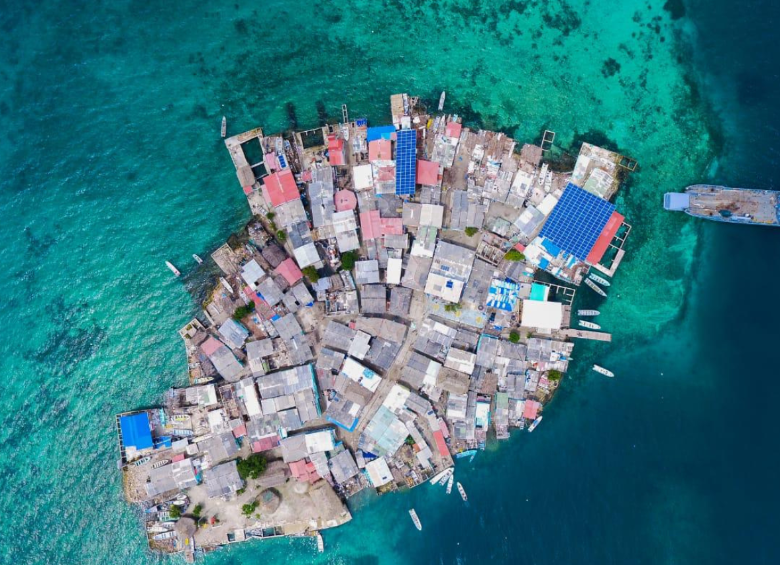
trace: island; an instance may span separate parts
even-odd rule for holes
[[[399,93],[390,97],[391,123],[371,127],[365,118],[350,120],[346,105],[340,122],[308,130],[266,136],[260,127],[224,140],[252,214],[249,224],[210,255],[218,270],[200,315],[178,330],[185,346],[190,387],[170,389],[157,407],[118,414],[116,420],[125,497],[141,507],[150,548],[167,553],[182,553],[187,560],[230,543],[281,536],[317,536],[352,519],[347,499],[365,488],[387,493],[434,481],[452,490],[456,461],[473,458],[488,442],[505,440],[513,428],[533,430],[568,369],[575,339],[611,340],[592,319],[597,309],[571,310],[583,282],[591,305],[597,305],[622,259],[631,227],[610,201],[637,163],[621,154],[584,142],[574,158],[554,146],[555,132],[545,130],[537,144],[519,144],[505,133],[467,128],[459,116],[443,112],[444,94],[435,113],[418,98]],[[415,526],[424,527],[416,512],[409,510]],[[457,491],[466,500],[465,487],[458,482]]]

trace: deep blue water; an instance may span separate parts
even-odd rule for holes
[[[679,20],[662,3],[632,0],[606,10],[589,2],[392,2],[345,1],[333,6],[305,2],[145,4],[140,2],[0,4],[0,261],[5,285],[0,307],[0,487],[0,563],[136,563],[162,560],[146,551],[138,517],[122,500],[113,426],[115,412],[158,402],[166,387],[185,383],[184,352],[175,330],[198,311],[198,291],[212,273],[187,262],[191,253],[208,254],[250,215],[217,132],[223,112],[236,132],[259,124],[271,130],[288,127],[285,102],[294,102],[300,126],[316,125],[318,100],[335,117],[342,101],[377,124],[387,117],[388,96],[399,89],[431,97],[444,87],[452,104],[471,120],[531,140],[545,127],[554,126],[565,146],[599,132],[640,161],[641,168],[617,200],[634,227],[627,258],[614,282],[616,294],[602,309],[616,340],[610,346],[577,344],[575,365],[536,433],[515,435],[457,471],[470,496],[470,508],[428,486],[403,494],[360,502],[352,524],[324,535],[328,551],[319,557],[311,543],[298,540],[247,544],[210,556],[208,563],[436,563],[621,564],[779,563],[777,510],[780,506],[776,357],[780,309],[775,294],[780,230],[699,223],[660,211],[660,194],[697,180],[775,189],[780,147],[779,4],[765,1],[688,0]],[[600,379],[586,369],[597,359],[617,372],[616,380]],[[181,265],[185,282],[172,280],[162,263],[167,258]],[[415,506],[425,526],[422,536],[412,529],[406,509]],[[608,57],[620,63],[617,75],[605,71]]]

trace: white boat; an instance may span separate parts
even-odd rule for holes
[[[165,263],[168,268],[175,274],[175,276],[179,277],[181,273],[180,272],[171,262],[167,261]]]
[[[457,482],[456,485],[459,493],[463,501],[465,502],[469,501],[466,493],[465,490],[460,482]]]
[[[220,277],[220,282],[225,289],[232,294],[233,294],[233,289],[231,285],[229,283],[224,277]]]
[[[422,530],[422,525],[416,512],[414,509],[409,509],[409,513],[414,524],[416,528],[420,531]]]
[[[159,461],[158,461],[153,464],[152,468],[155,469],[162,467],[172,462],[168,459],[164,459]]]
[[[221,137],[224,138],[226,137],[227,124],[225,115],[222,117],[221,128]]]
[[[447,483],[446,492],[447,495],[451,494],[454,481],[454,474],[455,473],[451,474]]]
[[[453,473],[454,472],[452,468],[445,470],[445,475],[439,480],[438,484],[442,485],[442,486],[446,484],[446,483],[449,478]]]
[[[147,463],[152,459],[149,455],[138,460],[133,463],[134,466],[139,466],[143,465]]]
[[[323,553],[324,551],[324,541],[319,531],[316,535],[317,544],[317,548],[319,553]]]
[[[543,416],[538,416],[532,423],[529,427],[528,430],[529,433],[534,431],[538,426],[541,422],[543,418]]]
[[[589,278],[605,287],[609,287],[611,284],[608,280],[592,272],[588,274]]]
[[[438,111],[443,111],[446,96],[446,92],[444,91],[443,90],[440,96],[438,107]]]
[[[592,322],[587,321],[583,320],[579,320],[578,322],[580,326],[586,328],[594,330],[600,330],[601,326]]]
[[[590,288],[603,297],[607,298],[607,295],[604,290],[603,290],[594,282],[589,278],[585,278],[587,279],[584,279],[584,283]]]
[[[437,474],[433,477],[430,479],[430,483],[434,485],[441,481],[441,480],[447,476],[450,469],[445,469],[445,470]]]
[[[589,316],[594,317],[599,315],[601,313],[597,310],[581,309],[577,311],[577,315],[582,317],[585,316]]]
[[[613,372],[609,371],[609,370],[598,365],[594,364],[592,368],[592,370],[593,370],[600,374],[604,375],[608,377],[613,377],[615,376]]]
[[[199,264],[202,264],[203,262],[202,258],[200,258],[197,254],[193,254],[192,256],[195,261]]]

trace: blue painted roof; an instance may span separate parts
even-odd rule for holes
[[[592,194],[569,182],[559,201],[555,206],[540,232],[540,236],[548,239],[562,250],[584,261],[592,248],[615,209],[614,205]]]
[[[560,252],[560,248],[548,239],[542,239],[542,245],[549,254],[553,257],[557,257]]]
[[[326,416],[326,420],[349,432],[353,432],[356,427],[358,422],[358,418],[354,418],[351,424],[348,426],[338,421],[330,416]]]
[[[549,264],[549,261],[545,258],[541,258],[540,261],[539,266],[542,270],[546,269]]]
[[[417,135],[416,130],[401,130],[397,132],[396,153],[396,184],[395,191],[396,195],[413,195],[415,192],[416,178],[416,139]]]
[[[153,442],[150,427],[148,414],[145,412],[122,416],[120,418],[120,427],[122,435],[122,440],[125,447],[133,447],[138,450],[150,448],[153,446]]]
[[[395,126],[391,125],[383,126],[368,127],[366,135],[367,142],[369,142],[380,139],[391,139],[392,134],[396,132]]]

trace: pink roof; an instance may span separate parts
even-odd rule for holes
[[[247,195],[251,194],[253,191],[253,190],[252,186],[244,186],[243,188],[243,192]]]
[[[337,137],[334,133],[328,136],[328,150],[342,151],[344,145],[342,139]]]
[[[290,285],[292,285],[303,277],[302,273],[300,269],[292,258],[287,258],[273,271],[277,274],[281,274]]]
[[[369,142],[369,161],[384,160],[392,160],[392,144],[390,140],[380,139]]]
[[[263,194],[266,201],[274,207],[300,198],[300,194],[297,187],[294,177],[290,169],[286,169],[267,176],[263,179]]]
[[[245,425],[240,425],[232,430],[234,437],[237,438],[242,437],[247,435],[247,430]]]
[[[200,345],[202,352],[208,356],[212,355],[221,347],[225,347],[224,344],[212,337],[210,337]]]
[[[345,165],[345,160],[344,156],[343,151],[329,151],[328,158],[329,164],[334,166]]]
[[[521,243],[517,243],[513,248],[521,252],[524,252],[526,248],[526,246]]]
[[[382,235],[403,235],[403,222],[402,218],[380,218],[381,232]]]
[[[449,430],[448,430],[446,422],[441,418],[439,420],[439,426],[443,436],[445,439],[449,437]]]
[[[523,416],[524,418],[533,420],[537,418],[538,411],[541,405],[538,401],[530,400],[525,401]]]
[[[312,172],[308,170],[304,171],[301,175],[301,180],[304,182],[311,182],[312,178]]]
[[[275,433],[273,435],[262,438],[252,443],[252,451],[256,453],[272,449],[278,446],[280,442],[278,437]]]
[[[343,139],[338,138],[335,134],[328,135],[328,160],[331,165],[345,165],[345,159],[343,150],[344,144]]]
[[[417,164],[417,183],[422,185],[433,186],[437,186],[438,184],[439,164],[434,162],[418,159]]]
[[[396,169],[395,165],[391,165],[387,166],[379,167],[375,170],[375,176],[374,174],[375,181],[379,182],[390,181],[395,180],[396,176]]]
[[[179,453],[181,454],[174,455],[172,458],[172,462],[178,462],[184,460],[186,457],[187,456],[183,453]]]
[[[433,434],[434,439],[439,452],[442,457],[446,457],[451,456],[447,446],[443,435],[441,431],[437,429]]]
[[[355,194],[352,190],[341,190],[335,193],[334,200],[336,211],[354,210],[357,206],[357,199]]]
[[[362,236],[364,240],[371,240],[380,237],[381,233],[381,221],[378,210],[374,210],[372,211],[360,213],[360,221],[362,232]]]
[[[445,129],[445,136],[452,138],[459,138],[461,133],[462,127],[461,123],[453,122],[449,122]]]
[[[307,463],[304,459],[297,461],[288,464],[293,476],[293,477],[301,481],[315,482],[319,479],[319,475],[317,474],[313,463],[309,462]]]
[[[246,286],[244,290],[248,297],[254,302],[256,309],[260,308],[267,304],[264,300],[259,297],[250,287]]]

